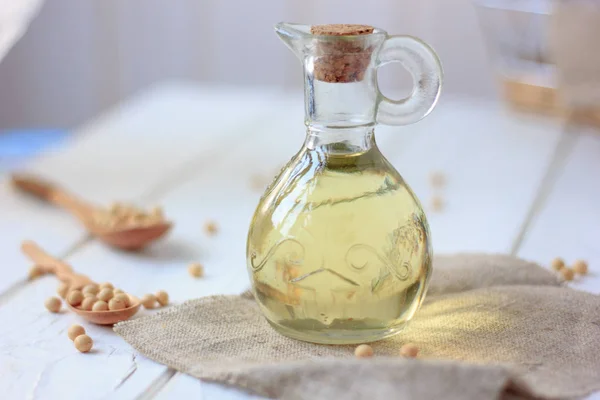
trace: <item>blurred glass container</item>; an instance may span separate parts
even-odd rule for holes
[[[504,97],[515,107],[527,110],[555,114],[560,112],[560,105],[556,90],[556,78],[555,67],[551,60],[547,33],[552,5],[551,0],[476,0],[475,4],[482,31],[495,72],[501,80]]]
[[[551,8],[551,2],[546,0],[477,0],[477,12],[486,43],[495,68],[502,76],[517,79],[527,78],[531,75],[535,76],[552,74],[553,66],[550,59],[547,36],[547,30]]]

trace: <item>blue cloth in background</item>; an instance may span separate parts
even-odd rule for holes
[[[65,142],[69,135],[68,131],[63,130],[41,129],[33,129],[31,130],[0,130],[0,173],[6,172],[21,165],[29,159],[47,150],[58,146]]]

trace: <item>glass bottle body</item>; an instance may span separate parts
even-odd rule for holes
[[[287,336],[306,341],[337,344],[370,342],[395,334],[411,319],[423,299],[430,273],[431,248],[426,218],[417,199],[398,173],[382,155],[376,145],[372,129],[362,128],[345,134],[315,133],[310,131],[303,147],[274,180],[259,203],[250,228],[247,247],[248,269],[257,301],[267,319],[274,328]],[[354,136],[353,140],[336,141],[335,136],[347,138]]]

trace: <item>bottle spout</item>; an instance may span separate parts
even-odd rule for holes
[[[304,58],[306,46],[309,43],[312,36],[310,32],[310,26],[308,25],[281,22],[275,25],[275,31],[278,36],[295,55],[301,60]]]

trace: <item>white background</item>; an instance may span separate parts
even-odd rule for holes
[[[229,0],[48,0],[26,34],[0,65],[0,128],[45,127],[69,128],[80,124],[98,112],[154,82],[168,78],[183,78],[204,82],[291,87],[302,84],[300,65],[273,33],[273,25],[280,21],[308,23],[361,23],[374,25],[394,34],[409,34],[418,36],[430,43],[440,55],[446,72],[445,92],[493,97],[496,88],[472,0],[327,0],[265,0],[251,1]],[[400,67],[391,66],[384,69],[382,83],[383,89],[406,86],[408,79]]]

